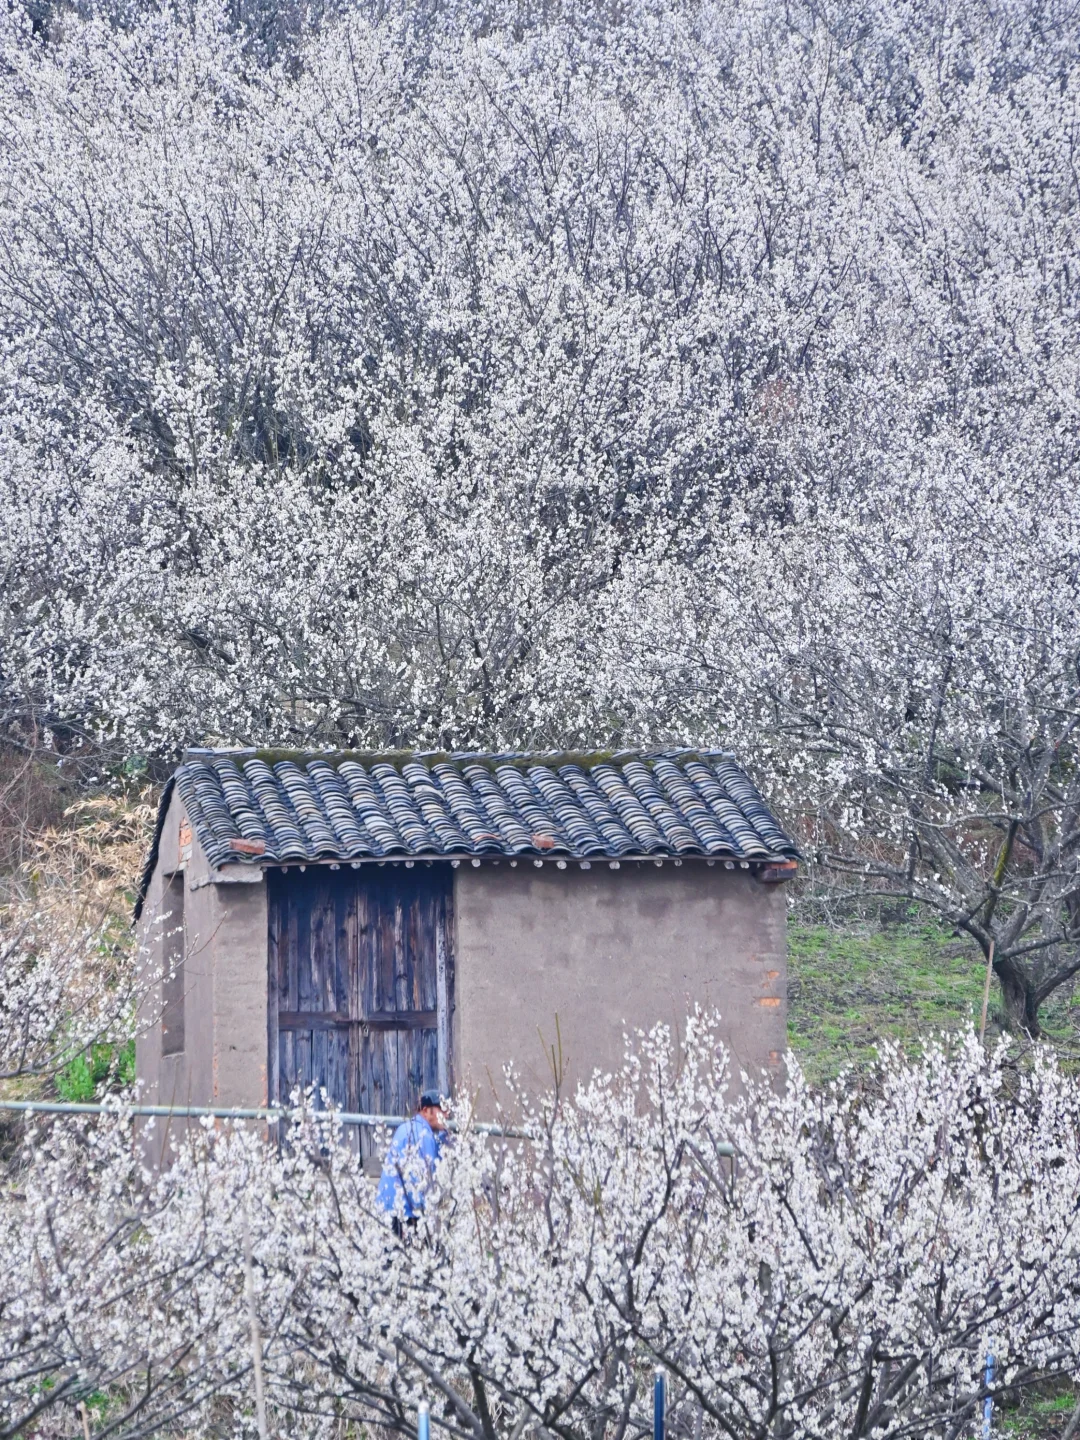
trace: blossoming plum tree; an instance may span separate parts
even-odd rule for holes
[[[281,1151],[256,1134],[206,1131],[177,1145],[173,1165],[143,1175],[124,1116],[87,1131],[66,1123],[36,1137],[31,1165],[1,1196],[6,1239],[0,1320],[0,1394],[6,1431],[96,1390],[110,1395],[101,1433],[146,1433],[176,1418],[197,1429],[228,1403],[240,1426],[250,1425],[255,1333],[272,1417],[307,1435],[333,1434],[346,1419],[412,1435],[419,1400],[430,1399],[437,1428],[465,1440],[648,1434],[650,1371],[659,1362],[669,1371],[673,1431],[760,1440],[781,1432],[823,1437],[969,1434],[982,1405],[986,1351],[994,1353],[997,1395],[1044,1375],[1080,1376],[1080,1292],[1077,1287],[1080,1118],[1075,1085],[1044,1054],[1018,1083],[1002,1049],[988,1057],[970,1036],[913,1062],[887,1054],[877,1098],[811,1091],[794,1068],[786,1090],[751,1082],[735,1095],[711,1019],[695,1015],[680,1046],[663,1028],[632,1046],[622,1071],[523,1109],[524,1141],[497,1141],[472,1129],[465,1109],[420,1229],[396,1240],[354,1156],[305,1122]],[[250,1234],[257,1327],[254,1333],[245,1296],[245,1233]],[[169,1154],[160,1133],[143,1155]]]
[[[530,7],[494,0],[485,6],[361,5],[241,21],[232,7],[5,11],[0,32],[0,719],[8,734],[46,726],[60,748],[87,734],[126,750],[169,754],[189,740],[493,746],[684,741],[731,744],[761,760],[807,823],[808,848],[835,870],[935,905],[993,958],[1012,1019],[1036,1031],[1040,1005],[1080,959],[1075,764],[1077,573],[1077,27],[1053,5],[829,3]]]

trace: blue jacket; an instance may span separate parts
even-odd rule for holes
[[[406,1220],[414,1218],[424,1211],[426,1193],[432,1182],[434,1171],[446,1139],[446,1131],[435,1132],[423,1116],[417,1114],[400,1125],[395,1132],[384,1161],[377,1197],[378,1202],[387,1213],[400,1213]],[[403,1208],[399,1211],[397,1206],[403,1195]]]

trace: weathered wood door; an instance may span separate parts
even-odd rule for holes
[[[312,867],[305,872],[270,872],[269,882],[269,1092],[273,1101],[286,1104],[293,1089],[324,1088],[329,1102],[347,1111],[391,1116],[411,1113],[422,1088],[450,1088],[449,1022],[452,988],[450,869],[443,865],[413,869],[389,865],[341,871]],[[366,1130],[359,1136],[364,1155],[371,1153],[375,1136]]]

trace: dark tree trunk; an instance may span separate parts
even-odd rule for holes
[[[1012,1030],[1025,1033],[1032,1038],[1038,1038],[1041,1033],[1037,1015],[1038,1001],[1036,987],[1022,971],[1007,958],[1000,960],[995,957],[994,970],[1000,983],[1007,1027]]]

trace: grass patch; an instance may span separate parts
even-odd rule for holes
[[[112,1085],[129,1086],[135,1081],[135,1041],[130,1039],[120,1050],[108,1043],[94,1045],[87,1054],[77,1056],[56,1076],[56,1094],[63,1101],[81,1103],[95,1101],[101,1089]]]
[[[934,1035],[979,1022],[986,964],[971,942],[959,938],[932,921],[885,925],[866,923],[839,929],[800,923],[793,918],[789,928],[788,983],[790,1045],[812,1082],[832,1080],[844,1067],[871,1068],[883,1040],[895,1040],[913,1055]],[[1080,1043],[1080,998],[1072,987],[1064,987],[1039,1012],[1047,1037],[1069,1051]],[[1000,990],[994,980],[990,993],[987,1035],[1001,1034]]]
[[[995,1407],[993,1433],[1008,1436],[1013,1440],[1055,1440],[1064,1433],[1078,1400],[1077,1389],[1064,1379],[1056,1378],[1042,1382],[1017,1401],[1003,1403]]]

